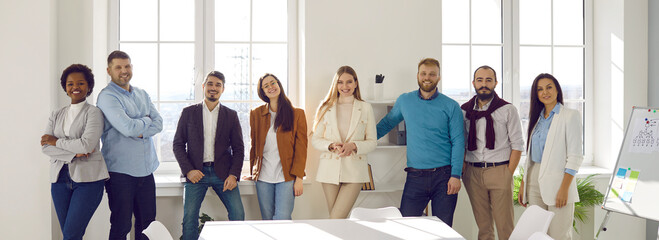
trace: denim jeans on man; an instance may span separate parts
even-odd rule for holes
[[[238,186],[232,190],[223,191],[224,183],[224,179],[218,178],[212,166],[206,166],[201,170],[204,175],[197,183],[186,182],[184,190],[184,205],[183,228],[183,240],[195,240],[199,238],[198,225],[199,213],[202,202],[206,194],[208,188],[212,187],[219,197],[227,209],[229,221],[244,220],[244,210]]]
[[[156,213],[156,189],[153,174],[142,177],[135,177],[125,174],[113,172],[109,172],[110,178],[105,185],[108,196],[109,207],[111,212],[110,220],[111,226],[109,236],[109,240],[120,239],[126,239],[127,234],[130,232],[133,212],[135,220],[134,226],[135,230],[135,240],[145,240],[149,239],[141,232],[155,219]]]
[[[91,218],[102,200],[103,192],[104,180],[80,183],[74,182],[70,177],[68,169],[68,165],[64,165],[60,170],[57,182],[51,184],[51,193],[62,233],[65,240],[74,239],[78,239],[82,240],[84,234],[87,226]]]
[[[263,220],[291,220],[291,216],[294,206],[294,180],[277,183],[270,183],[261,181],[257,181],[255,185],[261,213]]]
[[[436,169],[435,171],[408,171],[406,181],[404,188],[401,203],[401,212],[404,217],[411,216],[421,216],[430,199],[431,201],[432,215],[436,216],[445,223],[451,226],[457,201],[457,194],[447,195],[448,183],[451,176],[451,166],[445,166]]]

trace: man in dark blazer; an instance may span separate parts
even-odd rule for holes
[[[241,127],[236,111],[229,108],[219,103],[219,99],[224,90],[225,79],[223,74],[217,71],[211,71],[203,83],[203,90],[205,98],[201,103],[184,108],[181,114],[173,142],[173,151],[183,174],[186,178],[184,189],[183,239],[198,239],[199,235],[198,230],[199,209],[209,187],[213,188],[227,209],[229,220],[244,220],[244,210],[237,184],[244,161],[244,146]]]

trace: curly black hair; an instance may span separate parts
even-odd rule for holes
[[[93,91],[94,85],[94,76],[91,69],[85,65],[81,64],[72,64],[64,70],[62,74],[60,79],[62,88],[66,93],[66,83],[68,76],[72,73],[81,73],[83,74],[88,86],[88,91],[87,96],[90,96]]]

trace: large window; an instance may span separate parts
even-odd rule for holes
[[[442,89],[444,93],[462,103],[472,97],[475,93],[471,84],[474,70],[481,65],[489,65],[496,69],[499,82],[496,91],[500,96],[516,105],[520,115],[525,136],[528,123],[529,100],[532,81],[540,73],[551,73],[560,81],[564,95],[564,102],[567,107],[579,110],[587,121],[585,93],[590,63],[587,54],[588,46],[586,36],[589,19],[585,10],[586,0],[485,0],[451,1],[444,0],[442,4]]]
[[[128,53],[131,57],[133,65],[133,78],[130,84],[144,89],[148,92],[163,118],[163,130],[156,138],[157,149],[160,160],[167,169],[168,162],[176,162],[172,150],[172,142],[181,110],[185,107],[203,101],[202,83],[207,73],[212,70],[223,72],[226,78],[225,91],[219,100],[223,105],[238,111],[243,131],[246,157],[248,155],[250,143],[249,132],[249,110],[263,103],[255,92],[259,77],[266,73],[273,73],[280,79],[287,91],[291,81],[289,73],[291,62],[289,58],[290,36],[289,27],[292,23],[289,16],[291,0],[248,0],[244,1],[212,0],[181,1],[176,0],[116,0],[111,2],[110,14],[111,20],[110,49],[119,49]]]

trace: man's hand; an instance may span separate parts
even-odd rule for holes
[[[200,181],[200,179],[204,177],[205,176],[201,171],[197,170],[190,170],[186,175],[187,178],[194,184]]]
[[[451,177],[448,182],[447,190],[447,194],[450,195],[457,194],[459,191],[461,187],[461,184],[460,179],[453,177]]]
[[[225,179],[224,184],[223,192],[227,191],[228,190],[230,191],[234,189],[237,185],[237,177],[233,175],[230,175]]]
[[[303,193],[303,179],[299,177],[296,177],[296,179],[294,183],[294,194],[297,198],[297,196],[301,196]]]
[[[41,136],[41,146],[45,145],[47,144],[52,146],[56,146],[56,141],[59,139],[51,135],[45,134]]]

